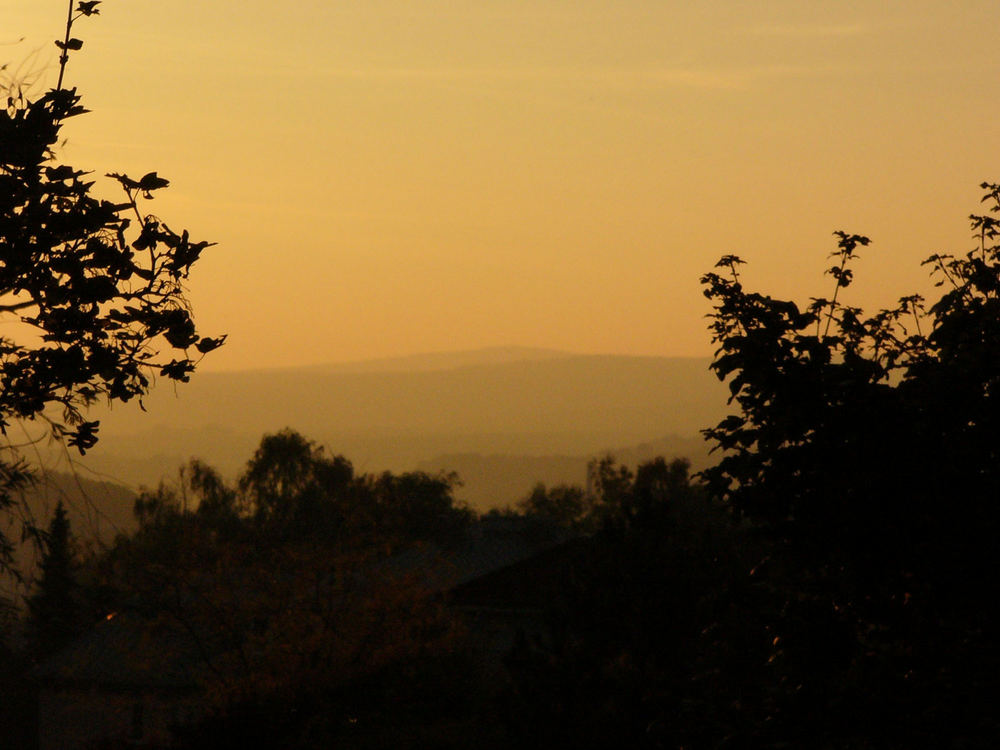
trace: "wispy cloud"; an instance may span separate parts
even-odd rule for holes
[[[769,65],[744,68],[665,68],[644,70],[635,72],[632,77],[637,84],[705,89],[742,89],[762,80],[810,74],[814,70],[800,66]]]
[[[763,79],[806,74],[811,71],[801,67],[773,65],[746,68],[674,67],[627,68],[597,67],[506,68],[502,67],[421,67],[323,68],[300,71],[304,74],[329,78],[395,81],[417,80],[421,81],[509,83],[561,83],[594,85],[611,88],[671,87],[697,89],[738,89]]]
[[[742,35],[792,38],[843,37],[859,36],[871,34],[874,30],[871,26],[863,24],[760,24],[736,29],[735,32]]]

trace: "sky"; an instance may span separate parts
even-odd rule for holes
[[[97,172],[158,173],[172,184],[145,208],[174,228],[217,243],[194,268],[188,290],[202,335],[230,334],[228,343],[202,363],[205,370],[263,368],[498,346],[534,346],[586,353],[707,357],[713,351],[699,279],[725,253],[748,260],[744,281],[755,289],[800,300],[832,294],[833,280],[822,275],[838,228],[871,236],[844,301],[871,309],[892,305],[902,294],[933,291],[919,262],[931,253],[972,249],[967,216],[979,208],[979,182],[1000,180],[1000,56],[996,44],[1000,5],[995,0],[878,2],[603,0],[304,0],[289,4],[248,0],[104,0],[100,16],[80,20],[74,30],[85,46],[70,59],[66,83],[77,87],[91,113],[67,123],[61,160]],[[56,48],[67,8],[63,0],[0,0],[0,58],[8,75],[40,91],[56,82]],[[111,180],[98,184],[113,197]]]

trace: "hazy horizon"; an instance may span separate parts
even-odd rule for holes
[[[647,353],[635,353],[623,354],[611,352],[574,350],[529,346],[507,345],[480,346],[482,347],[424,350],[381,356],[362,356],[355,358],[330,358],[299,364],[274,364],[263,366],[235,366],[211,367],[212,357],[206,357],[200,364],[199,372],[214,373],[244,373],[275,372],[295,370],[349,372],[402,371],[421,371],[476,366],[509,362],[555,359],[601,357],[619,357],[629,359],[649,359],[662,358],[682,360],[707,360],[709,355],[670,355]]]
[[[90,409],[89,418],[101,420],[100,441],[84,458],[72,458],[88,477],[153,488],[161,479],[174,480],[178,468],[192,457],[202,459],[232,478],[242,470],[263,435],[290,428],[351,461],[359,472],[458,470],[467,485],[457,494],[482,508],[515,501],[537,481],[583,483],[587,459],[611,451],[634,463],[661,454],[688,457],[703,467],[708,451],[698,433],[724,416],[727,390],[708,369],[710,359],[573,354],[522,348],[500,348],[338,365],[202,373],[183,385],[160,384],[143,401],[144,410],[135,403]],[[72,454],[61,451],[48,456],[49,469],[66,470]]]

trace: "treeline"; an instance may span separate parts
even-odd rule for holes
[[[328,560],[386,558],[414,544],[428,544],[444,550],[458,544],[474,517],[471,511],[455,503],[452,492],[458,477],[447,474],[408,473],[356,474],[349,459],[331,454],[297,432],[286,430],[265,436],[239,478],[230,484],[213,468],[195,458],[179,469],[176,482],[163,482],[154,490],[142,490],[134,503],[135,533],[119,534],[112,543],[76,550],[68,549],[66,513],[60,504],[45,539],[38,590],[28,603],[49,596],[65,600],[63,610],[79,610],[79,617],[62,617],[65,632],[35,630],[35,647],[42,653],[52,653],[80,632],[80,623],[92,622],[120,609],[143,609],[155,614],[163,610],[173,592],[189,599],[197,584],[239,587],[217,576],[240,569],[261,580],[276,573],[279,558],[311,555]],[[72,596],[62,593],[67,578],[75,582]]]
[[[416,473],[357,474],[346,457],[331,454],[295,431],[266,435],[237,480],[231,483],[197,459],[182,467],[175,482],[142,492],[134,504],[138,529],[103,547],[77,548],[61,506],[49,528],[38,587],[29,601],[29,645],[35,664],[60,663],[59,651],[110,619],[123,642],[147,644],[129,653],[102,657],[135,680],[185,680],[199,686],[199,707],[175,728],[178,747],[225,747],[267,738],[274,747],[318,747],[327,742],[381,744],[390,725],[393,746],[532,743],[543,727],[571,729],[593,706],[537,693],[581,658],[616,661],[640,631],[649,642],[668,607],[687,609],[734,571],[735,538],[731,522],[689,478],[686,462],[655,459],[632,470],[607,457],[591,462],[587,487],[539,485],[515,507],[478,516],[453,500],[456,475]],[[504,677],[483,675],[481,635],[463,613],[451,606],[449,588],[456,571],[453,560],[476,552],[489,534],[536,551],[555,550],[558,557],[543,591],[533,580],[516,581],[515,596],[545,597],[535,617],[539,627],[504,656]],[[685,650],[691,624],[673,623],[669,649]],[[612,717],[618,709],[607,707],[594,716]]]

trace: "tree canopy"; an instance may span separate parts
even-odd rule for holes
[[[198,669],[204,671],[205,707],[215,711],[181,747],[216,746],[200,734],[250,727],[259,734],[296,732],[314,716],[339,716],[384,702],[349,690],[354,680],[374,680],[383,668],[392,671],[384,679],[399,691],[398,678],[419,667],[421,675],[441,659],[453,660],[460,627],[439,596],[432,596],[432,570],[441,573],[442,547],[461,541],[473,515],[453,501],[454,477],[413,472],[356,475],[351,462],[290,429],[264,435],[240,476],[230,484],[210,467],[195,459],[182,468],[177,481],[140,494],[135,505],[139,530],[92,554],[82,572],[82,587],[96,613],[126,612],[148,625],[168,625],[186,632],[184,643],[193,644]],[[286,709],[295,712],[284,727],[280,719]],[[241,715],[246,706],[255,707],[251,717]]]
[[[705,433],[724,452],[718,464],[704,474],[712,490],[730,502],[739,513],[761,523],[802,553],[835,554],[840,564],[860,563],[868,572],[872,563],[901,566],[896,572],[957,574],[953,560],[944,571],[939,566],[961,545],[970,553],[982,551],[1000,519],[995,502],[1000,493],[997,428],[1000,411],[1000,218],[1000,185],[983,183],[989,214],[970,216],[977,246],[963,256],[935,255],[926,260],[943,295],[927,308],[919,295],[904,296],[895,307],[868,316],[837,298],[852,280],[849,263],[870,240],[838,231],[833,298],[816,298],[806,307],[745,290],[739,272],[740,259],[729,255],[717,264],[729,273],[705,275],[706,295],[716,304],[712,327],[719,350],[712,369],[727,382],[738,411]],[[882,537],[893,528],[891,552]]]
[[[11,81],[0,115],[0,319],[5,325],[0,340],[0,430],[4,435],[16,421],[42,422],[50,434],[83,453],[96,444],[99,422],[87,419],[86,408],[100,399],[123,402],[143,397],[157,377],[186,382],[201,356],[223,344],[224,337],[199,336],[183,287],[193,265],[210,243],[191,239],[187,230],[176,231],[146,208],[154,193],[167,187],[168,181],[152,171],[136,180],[124,174],[109,173],[122,192],[118,199],[96,197],[91,172],[58,162],[58,144],[64,123],[87,112],[76,89],[63,84],[70,53],[80,50],[84,43],[71,35],[76,20],[99,13],[97,1],[70,3],[64,38],[60,41],[59,78],[55,87],[34,98]],[[27,480],[16,449],[8,447],[0,476],[0,509],[13,502],[9,494]]]
[[[704,433],[722,453],[717,464],[703,473],[708,489],[770,539],[770,555],[755,571],[770,604],[758,604],[773,639],[768,658],[769,705],[764,710],[772,735],[795,744],[826,734],[830,744],[863,740],[875,746],[908,746],[930,738],[977,741],[998,731],[981,698],[995,692],[998,655],[989,599],[995,594],[996,537],[1000,527],[1000,431],[1000,184],[982,183],[987,212],[970,216],[976,246],[964,255],[934,255],[926,260],[941,296],[928,306],[918,294],[901,298],[895,306],[870,315],[843,302],[842,291],[852,283],[851,263],[869,238],[837,231],[832,298],[815,298],[805,307],[746,289],[737,256],[725,256],[703,280],[706,296],[715,304],[711,327],[719,348],[712,368],[728,385],[737,411]]]

